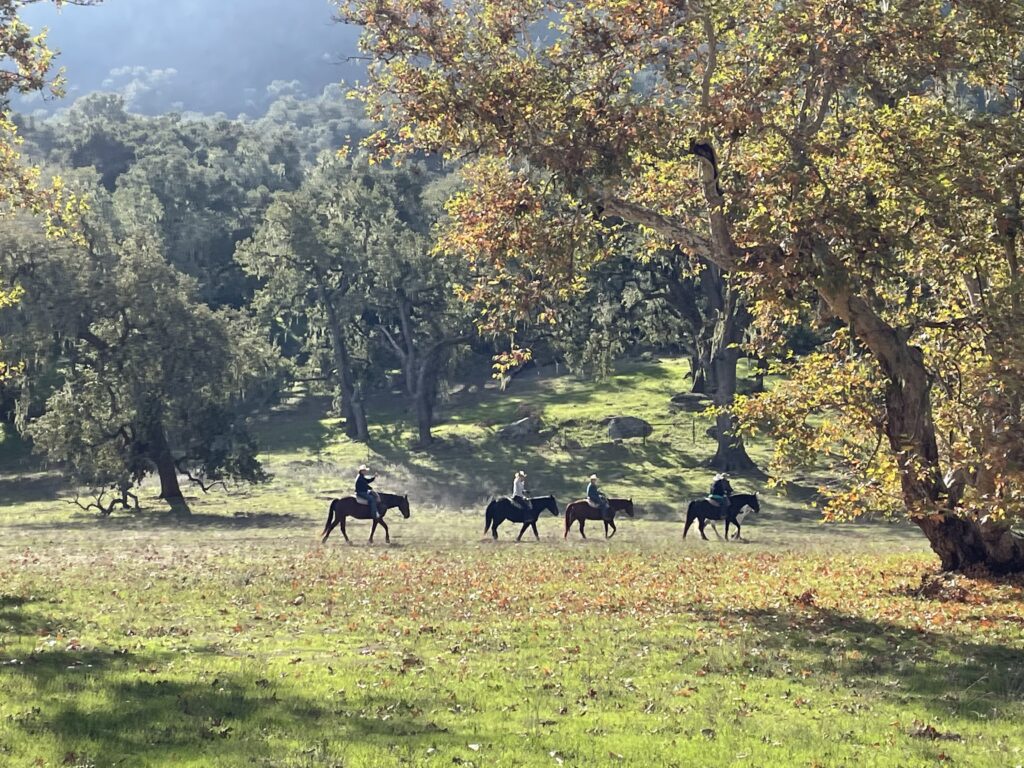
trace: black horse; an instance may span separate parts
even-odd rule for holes
[[[546,510],[556,517],[559,513],[557,502],[553,496],[542,496],[530,498],[530,511],[525,510],[507,497],[501,497],[490,500],[485,512],[485,534],[490,530],[494,539],[498,538],[497,530],[499,525],[506,520],[517,523],[521,523],[522,527],[515,541],[520,541],[527,529],[531,527],[536,537],[539,541],[539,536],[536,523],[542,512]]]
[[[368,505],[358,502],[354,496],[332,499],[324,529],[321,535],[321,543],[325,542],[334,528],[339,527],[347,543],[351,543],[346,531],[345,521],[346,517],[362,520],[368,520],[373,519]],[[408,519],[410,515],[408,496],[388,493],[379,493],[379,517],[373,520],[369,541],[373,543],[373,537],[378,525],[384,529],[387,543],[390,543],[389,529],[383,519],[387,511],[391,508],[398,508],[404,518]]]
[[[723,515],[723,507],[716,506],[706,498],[698,499],[691,501],[688,507],[683,537],[685,538],[694,520],[698,520],[699,530],[702,538],[707,540],[705,533],[705,523],[710,520],[717,536],[718,534],[713,521],[725,519],[726,529],[726,540],[728,540],[730,523],[735,525],[736,529],[735,538],[740,539],[741,523],[746,514],[748,508],[756,513],[760,511],[759,499],[756,494],[733,494],[729,496],[730,504]]]

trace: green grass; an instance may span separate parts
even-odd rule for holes
[[[0,675],[0,765],[159,766],[680,766],[703,765],[1012,766],[1024,763],[1024,619],[1022,582],[950,581],[931,599],[911,591],[936,564],[919,534],[902,525],[826,526],[794,498],[768,495],[763,516],[744,527],[747,544],[681,538],[680,507],[704,488],[708,474],[697,462],[713,450],[703,417],[671,413],[667,397],[683,388],[684,364],[667,360],[628,367],[601,384],[527,373],[506,392],[461,393],[446,406],[436,451],[413,451],[400,404],[379,402],[373,413],[400,426],[375,428],[369,449],[341,438],[318,400],[281,410],[259,425],[275,480],[268,486],[191,499],[191,518],[171,517],[149,496],[144,512],[96,519],[59,499],[57,480],[23,463],[0,475]],[[640,501],[638,519],[622,521],[615,539],[563,540],[561,519],[541,519],[541,541],[514,544],[507,524],[498,543],[482,538],[481,499],[505,486],[518,466],[527,466],[536,492],[555,492],[562,502],[582,491],[584,476],[598,470],[611,491]],[[413,516],[391,521],[393,546],[366,546],[366,524],[349,526],[355,545],[317,541],[329,493],[350,485],[355,465],[368,457],[381,471],[381,487],[412,492]],[[528,445],[504,445],[485,424],[506,424],[523,406],[542,411],[549,433]],[[647,442],[608,443],[597,421],[621,413],[643,416],[658,430]]]

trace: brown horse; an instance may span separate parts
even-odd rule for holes
[[[321,542],[325,543],[333,528],[339,527],[347,543],[351,543],[346,531],[345,518],[350,517],[360,520],[368,520],[372,519],[369,506],[358,502],[354,496],[349,496],[332,500],[322,536]],[[390,543],[389,529],[383,519],[388,509],[397,507],[406,519],[410,517],[409,497],[396,494],[384,493],[379,493],[379,517],[373,521],[373,525],[370,532],[369,543],[373,542],[374,533],[379,525],[385,530],[386,543]]]
[[[630,517],[634,517],[634,507],[632,499],[608,498],[610,516],[609,520],[604,520],[600,509],[591,506],[586,499],[579,500],[569,503],[565,510],[565,532],[563,538],[566,538],[573,523],[578,522],[581,536],[585,539],[584,527],[587,520],[599,520],[604,522],[605,537],[609,538],[614,535],[616,528],[614,521],[615,514],[620,511],[624,512]]]

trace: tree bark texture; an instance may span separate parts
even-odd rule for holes
[[[331,340],[333,360],[337,385],[340,397],[342,415],[345,420],[346,435],[351,439],[366,442],[368,438],[368,424],[363,402],[358,393],[352,369],[351,360],[340,319],[331,297],[322,280],[318,280],[318,288],[321,300],[328,322],[328,332]]]

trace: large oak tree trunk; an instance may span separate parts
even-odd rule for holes
[[[747,453],[741,437],[736,432],[734,419],[729,411],[734,402],[737,389],[737,367],[740,356],[739,345],[743,342],[750,318],[737,293],[728,283],[722,270],[708,263],[700,277],[701,286],[709,305],[709,321],[713,321],[709,342],[699,341],[698,348],[705,359],[702,364],[707,393],[715,406],[722,410],[716,418],[715,434],[718,449],[708,465],[721,471],[740,472],[755,470],[756,466]]]
[[[847,324],[862,344],[873,354],[887,380],[885,406],[885,434],[899,467],[904,504],[938,556],[943,570],[960,570],[982,566],[994,573],[1024,571],[1024,539],[1006,524],[958,515],[949,509],[952,501],[941,472],[931,401],[931,381],[920,349],[909,343],[907,336],[884,321],[865,300],[851,291],[845,269],[820,245],[815,255],[823,274],[817,289],[835,314]]]
[[[429,444],[433,441],[432,430],[434,414],[434,398],[432,394],[422,389],[415,394],[415,408],[417,421],[418,439],[419,444],[424,446]]]
[[[342,416],[345,420],[346,435],[351,439],[365,442],[369,439],[367,419],[363,402],[359,395],[352,370],[351,361],[339,316],[324,284],[320,281],[319,288],[320,297],[328,322],[328,332],[331,340],[333,360],[339,393]]]
[[[691,392],[698,394],[708,394],[709,384],[708,372],[711,366],[710,340],[698,339],[695,345],[695,350],[690,357],[691,372],[692,378]]]
[[[742,439],[735,431],[735,420],[726,409],[716,417],[715,431],[718,445],[716,453],[709,463],[713,467],[719,470],[729,472],[742,472],[756,469],[756,465],[746,452]],[[736,392],[737,376],[738,350],[729,350],[715,358],[715,387],[712,397],[715,406],[727,409],[732,405]]]
[[[174,459],[163,425],[160,421],[156,421],[150,426],[148,438],[150,457],[156,467],[161,486],[160,498],[169,502],[174,506],[184,505],[184,497],[179,484],[177,464]]]
[[[928,539],[933,549],[940,558],[942,568],[947,571],[968,569],[980,566],[995,574],[1001,574],[1024,571],[1024,536],[1014,531],[1006,524],[984,520],[980,521],[950,513],[934,513],[927,515],[918,515],[913,518]]]

